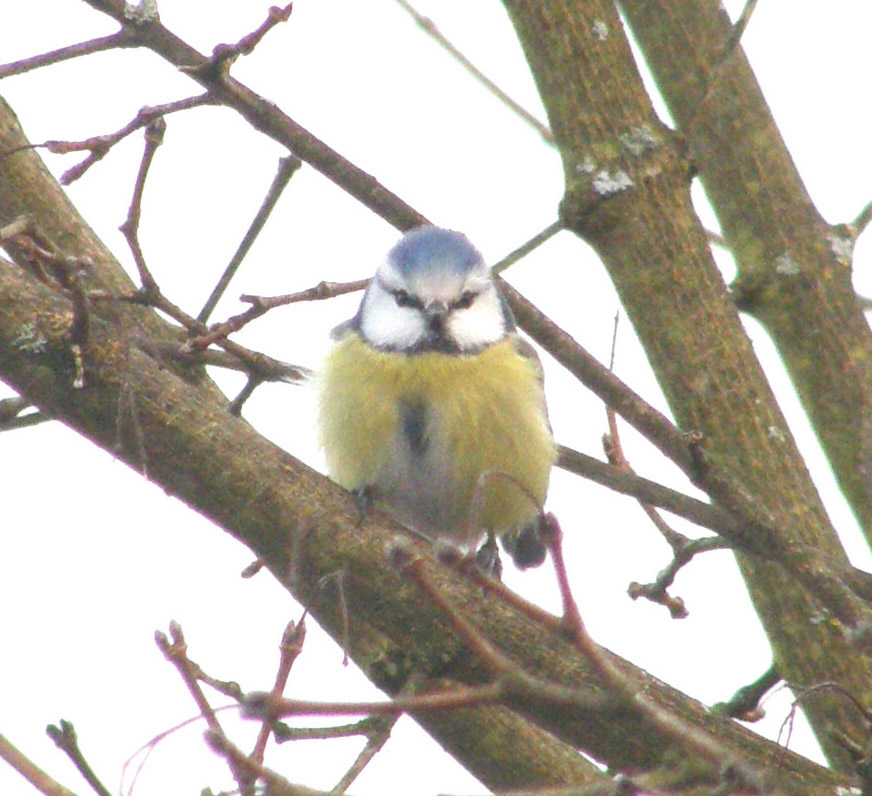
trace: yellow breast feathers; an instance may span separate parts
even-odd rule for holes
[[[414,354],[376,350],[354,333],[350,333],[333,347],[326,362],[320,412],[321,439],[331,477],[349,490],[371,487],[399,519],[433,538],[448,536],[458,543],[473,545],[485,531],[503,534],[537,516],[537,507],[522,491],[527,490],[537,504],[543,503],[556,454],[546,414],[538,363],[522,353],[513,335],[474,354],[458,355],[429,352]]]

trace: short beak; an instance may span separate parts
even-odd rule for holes
[[[447,304],[443,302],[432,302],[426,306],[424,312],[430,334],[437,337],[441,335],[444,329],[444,325],[448,310]]]

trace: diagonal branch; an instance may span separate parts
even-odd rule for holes
[[[127,29],[123,29],[107,36],[78,43],[0,66],[0,79],[27,72],[45,66],[62,62],[70,59],[111,49],[137,46],[136,37]]]
[[[565,190],[560,212],[566,225],[596,250],[608,272],[652,366],[679,427],[695,435],[698,442],[672,458],[711,497],[761,534],[787,565],[786,570],[740,556],[738,561],[785,680],[808,685],[836,679],[858,697],[869,692],[872,661],[855,646],[871,625],[869,607],[852,594],[836,571],[817,569],[818,551],[841,568],[848,564],[846,556],[731,301],[691,201],[692,168],[681,142],[660,122],[645,89],[615,5],[607,0],[503,0],[536,79],[563,162]],[[779,163],[739,176],[733,162],[721,156],[720,147],[732,148],[738,130],[748,137],[748,160],[760,164],[759,120],[769,117],[765,104],[738,100],[736,89],[724,94],[724,77],[705,107],[719,106],[724,112],[718,134],[709,138],[707,155],[724,174],[724,193],[774,198],[772,206],[756,209],[756,199],[733,202],[738,237],[759,253],[765,238],[750,234],[747,224],[786,219],[809,232],[816,227],[807,203],[781,204]],[[676,44],[662,48],[663,85],[688,92],[683,113],[693,116],[731,29],[701,25],[703,16],[726,18],[722,8],[710,0],[681,3],[621,1],[627,14],[647,20],[638,29],[639,37],[681,35],[686,64],[677,68],[672,57]],[[844,320],[865,339],[856,358],[852,344],[839,349],[838,357],[821,356],[811,319],[798,332],[809,349],[806,361],[827,362],[817,384],[843,384],[848,371],[852,387],[863,385],[851,403],[849,423],[854,446],[869,435],[870,377],[865,362],[870,329],[856,309],[848,268],[830,269],[826,288],[851,297],[851,313]],[[854,763],[830,738],[834,725],[860,737],[868,731],[841,694],[818,691],[802,704],[817,736],[833,764],[851,771]],[[869,496],[869,460],[861,456],[853,459],[852,472]],[[776,264],[794,237],[778,235],[762,266]],[[839,631],[814,624],[822,603],[839,615]],[[768,293],[803,291],[804,279],[768,283]],[[814,291],[806,296],[821,316],[831,304]],[[606,38],[596,35],[597,24],[611,31]],[[741,545],[756,545],[751,533]]]
[[[0,758],[18,772],[35,788],[45,796],[76,796],[73,792],[60,784],[37,766],[5,737],[0,733]]]
[[[291,154],[280,159],[277,170],[269,190],[241,242],[197,317],[199,323],[206,323],[210,315],[228,287],[230,282],[262,229],[291,178],[302,165],[300,160]]]
[[[477,67],[456,47],[441,32],[433,21],[419,12],[413,5],[405,0],[397,0],[398,4],[412,17],[418,26],[432,38],[477,81],[532,128],[537,131],[544,141],[549,145],[553,144],[553,136],[549,128],[516,101],[488,77]]]
[[[152,126],[167,115],[215,103],[207,93],[155,106],[142,107],[133,119],[114,133],[96,136],[77,142],[52,140],[45,142],[40,146],[55,154],[65,154],[81,151],[89,151],[88,156],[65,172],[60,179],[61,184],[68,185],[79,179],[96,163],[105,157],[112,148],[126,137],[139,129]]]
[[[456,637],[431,615],[421,611],[414,589],[381,565],[385,535],[401,531],[380,516],[361,527],[347,495],[259,437],[244,424],[227,415],[219,401],[210,398],[136,349],[129,354],[136,367],[118,361],[117,348],[125,339],[109,321],[96,321],[87,361],[93,377],[85,395],[72,395],[58,373],[64,366],[65,339],[48,321],[69,312],[68,302],[49,287],[26,280],[15,268],[0,274],[0,350],[5,376],[39,406],[52,410],[98,444],[114,445],[119,391],[129,389],[137,402],[141,438],[154,479],[249,544],[291,591],[306,598],[316,593],[313,581],[344,567],[352,621],[351,654],[390,692],[402,686],[386,674],[382,654],[400,653],[411,645],[428,651],[459,682],[474,683],[481,677],[480,665],[465,654]],[[280,140],[295,140],[331,179],[346,177],[356,196],[400,226],[416,223],[421,217],[357,171],[331,161],[329,152],[259,98],[224,74],[216,74],[209,61],[176,39],[151,18],[135,23],[138,34],[262,130]],[[469,606],[473,620],[486,628],[491,642],[532,670],[558,682],[575,682],[597,677],[566,643],[428,560],[434,578],[456,604]],[[631,726],[619,712],[562,715],[543,711],[541,706],[520,700],[515,713],[617,767],[649,767],[661,760],[667,745],[656,733],[629,738]],[[769,755],[775,750],[727,723],[716,723],[699,706],[635,671],[646,692],[684,714],[688,722],[725,736],[724,742],[740,759],[752,758],[761,746]],[[773,775],[784,787],[784,792],[805,793],[812,779],[832,785],[844,780],[783,754]],[[342,625],[333,596],[320,595],[311,601],[318,620],[338,636]],[[32,318],[47,344],[41,352],[20,351],[13,331]],[[125,16],[126,3],[89,1],[93,6]],[[118,453],[135,466],[139,459],[138,447],[127,442]],[[567,762],[567,781],[581,769]],[[428,676],[427,662],[414,661]],[[375,603],[380,612],[366,612]]]
[[[122,0],[84,0],[92,7],[110,16],[130,32],[141,46],[147,47],[199,83],[220,103],[235,110],[256,129],[281,144],[341,187],[367,207],[400,229],[408,229],[427,222],[423,216],[382,185],[373,177],[354,165],[284,113],[276,106],[233,78],[224,70],[215,68],[215,62],[184,42],[164,27],[157,18],[131,19],[128,4]]]
[[[71,391],[64,376],[66,351],[64,328],[53,321],[68,311],[68,300],[16,269],[0,269],[0,359],[3,378],[34,402],[107,449],[116,448],[117,396],[125,388],[135,397],[142,439],[133,440],[123,433],[115,455],[137,468],[143,445],[152,480],[235,535],[255,553],[297,598],[308,602],[317,621],[337,637],[343,634],[344,620],[336,596],[316,587],[322,577],[343,568],[349,624],[348,653],[389,693],[404,687],[384,667],[384,658],[414,647],[429,650],[419,673],[428,680],[427,660],[452,663],[448,670],[440,663],[440,676],[471,685],[481,680],[478,662],[462,654],[457,638],[430,612],[422,611],[416,591],[403,577],[384,568],[384,541],[403,530],[379,514],[360,525],[352,497],[257,434],[249,425],[227,414],[221,399],[210,400],[177,375],[137,350],[120,354],[115,329],[95,317],[86,364],[90,378],[85,390]],[[566,741],[624,769],[655,766],[665,751],[661,738],[632,731],[613,713],[544,710],[534,699],[513,706],[527,721],[514,725],[499,747],[507,760],[496,765],[492,754],[476,754],[474,736],[464,735],[464,747],[455,746],[451,735],[470,715],[428,717],[428,727],[485,781],[498,782],[509,763],[536,736],[549,750],[547,769],[567,781],[584,781],[588,771],[573,751],[526,722],[541,724]],[[466,578],[427,559],[424,565],[455,604],[469,606],[473,621],[486,630],[491,641],[533,674],[557,683],[589,682],[592,672],[564,641],[480,590]],[[679,711],[689,723],[716,733],[738,759],[755,759],[762,753],[768,766],[774,749],[740,728],[725,722],[713,725],[711,716],[699,705],[634,669],[650,696]],[[833,775],[786,752],[779,752],[776,779],[792,782],[785,792],[804,795],[809,781],[840,781]],[[39,353],[18,347],[16,330],[34,321],[45,342]],[[419,555],[428,555],[424,542],[408,539]],[[494,719],[505,712],[497,708],[478,708],[492,712]]]
[[[741,47],[735,45],[752,2],[734,27],[720,5],[709,0],[692,0],[675,4],[642,0],[620,0],[621,7],[658,84],[659,89],[688,144],[702,182],[735,259],[738,276],[732,287],[738,305],[764,325],[774,342],[843,491],[868,539],[872,542],[872,489],[869,474],[872,464],[872,434],[868,420],[872,403],[872,333],[856,300],[850,265],[854,239],[865,223],[864,216],[842,225],[830,225],[817,210],[771,113],[760,86]]]

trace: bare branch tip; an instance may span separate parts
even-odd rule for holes
[[[181,626],[176,620],[172,620],[169,625],[170,634],[173,644],[184,644],[186,643],[183,631]]]

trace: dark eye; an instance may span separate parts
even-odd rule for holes
[[[452,303],[452,309],[467,309],[472,305],[478,294],[473,291],[464,291],[459,298]]]
[[[399,289],[392,291],[396,304],[400,307],[415,308],[419,308],[422,306],[420,301],[416,298],[412,296],[406,291],[402,289]]]

